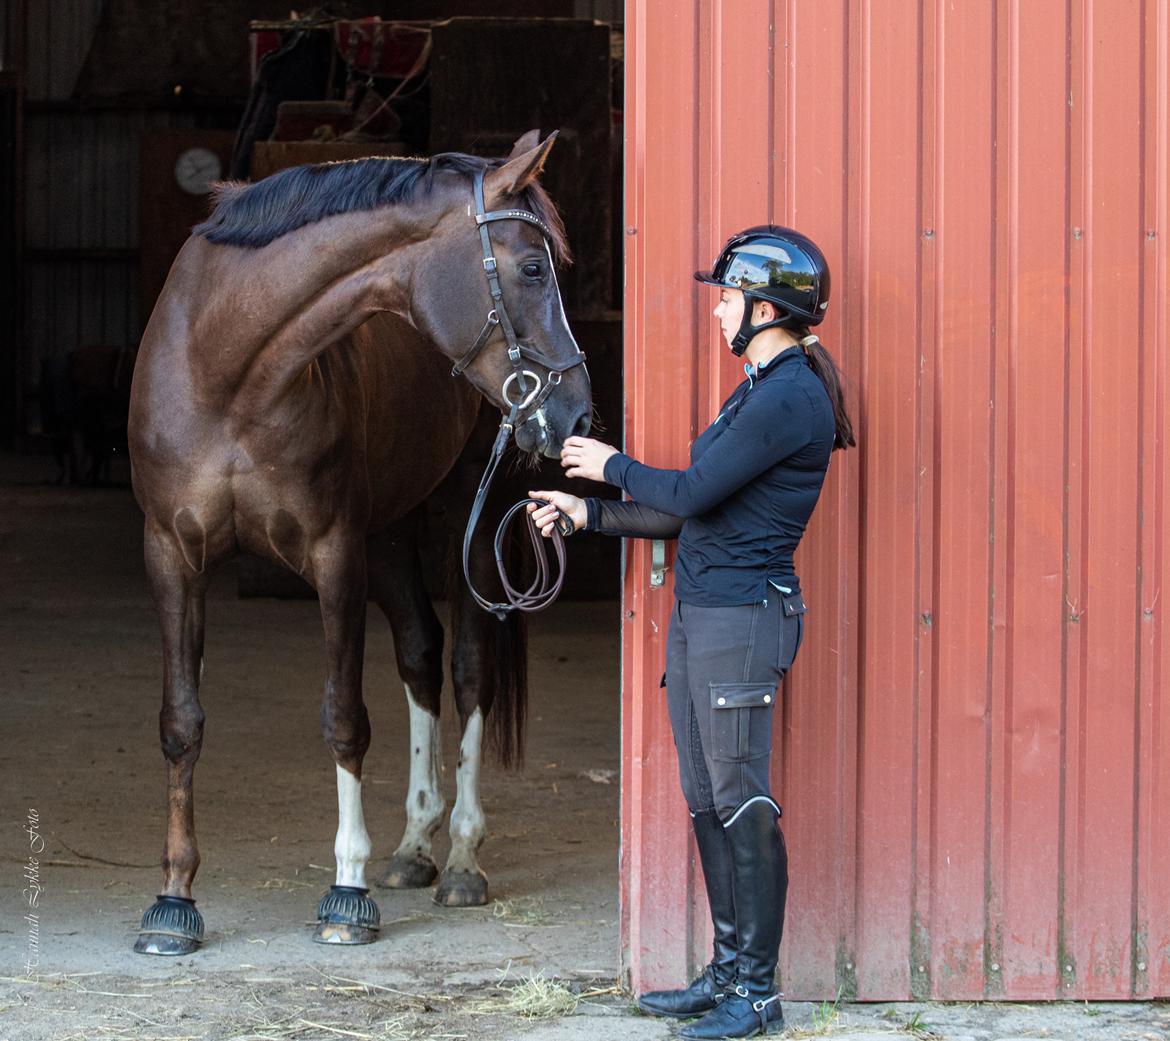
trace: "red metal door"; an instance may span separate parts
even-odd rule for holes
[[[784,693],[775,781],[792,859],[792,886],[782,959],[783,989],[792,998],[1120,998],[1170,995],[1170,815],[1157,809],[1170,795],[1170,638],[1166,623],[1170,328],[1170,4],[1165,0],[1003,0],[993,3],[742,0],[633,0],[627,5],[626,282],[627,450],[651,464],[677,466],[739,376],[708,313],[714,300],[689,277],[735,229],[767,220],[799,227],[823,245],[834,273],[834,295],[822,337],[846,372],[860,447],[838,456],[798,561],[811,609],[808,638]],[[626,559],[623,646],[622,936],[626,969],[635,988],[679,982],[707,957],[705,909],[660,688],[671,585],[650,588],[650,545],[630,542]]]

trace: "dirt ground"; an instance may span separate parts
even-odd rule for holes
[[[490,832],[481,854],[494,901],[483,909],[455,910],[434,906],[429,891],[374,891],[384,919],[380,942],[360,949],[323,947],[310,942],[316,901],[330,884],[336,809],[333,766],[320,738],[317,715],[324,670],[316,604],[302,601],[237,600],[232,569],[221,570],[209,598],[204,704],[208,728],[196,778],[197,827],[203,859],[195,891],[209,931],[203,950],[187,959],[148,958],[130,951],[139,918],[158,888],[165,790],[157,727],[161,665],[156,625],[141,571],[139,514],[128,489],[63,489],[44,483],[53,470],[44,460],[0,456],[0,659],[2,812],[0,822],[0,1041],[55,1039],[253,1039],[413,1041],[424,1039],[666,1039],[670,1026],[636,1015],[618,986],[617,882],[619,733],[617,604],[564,603],[533,621],[529,758],[522,772],[485,771],[483,799]],[[1170,1039],[1170,1010],[1161,1005],[1025,1006],[818,1006],[786,1005],[794,1036],[969,1038],[984,1041],[1025,1037],[1149,1041]],[[406,712],[385,621],[371,611],[365,685],[375,739],[365,765],[366,816],[374,846],[374,878],[401,836],[407,773]],[[32,948],[25,896],[30,812],[43,842],[36,948]],[[458,741],[453,711],[443,726],[446,762],[453,765]],[[444,773],[447,800],[453,799],[453,770]]]

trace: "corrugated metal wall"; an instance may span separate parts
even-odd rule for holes
[[[819,240],[834,267],[834,297],[822,335],[847,375],[861,447],[838,456],[798,561],[811,607],[808,637],[784,695],[775,786],[782,797],[793,875],[781,973],[789,997],[1118,998],[1170,995],[1170,632],[1166,624],[1170,323],[1170,2],[1166,0],[882,0],[633,1],[627,8],[626,380],[628,449],[654,465],[684,465],[688,445],[739,377],[707,313],[715,301],[689,278],[733,230],[768,219],[798,227]],[[659,684],[671,590],[649,588],[649,546],[630,543],[624,605],[623,939],[634,986],[676,983],[707,957],[705,912]]]
[[[137,298],[138,192],[139,137],[144,130],[175,126],[175,113],[142,111],[39,111],[34,108],[26,118],[26,219],[27,257],[26,350],[30,359],[58,356],[75,347],[88,344],[135,345],[140,332]],[[178,125],[191,125],[189,118]]]
[[[94,107],[70,101],[104,5],[104,0],[35,0],[27,5],[25,81],[28,103],[25,112],[25,297],[22,371],[27,393],[38,380],[41,363],[83,345],[136,345],[140,333],[137,282],[139,140],[142,133],[150,129],[195,126],[194,113],[119,106]],[[26,425],[38,426],[35,401],[26,401]]]

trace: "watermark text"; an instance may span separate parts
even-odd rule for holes
[[[41,880],[41,867],[40,856],[46,847],[40,828],[40,818],[37,809],[29,808],[24,828],[28,841],[28,856],[23,872],[25,886],[21,894],[28,908],[23,918],[28,927],[28,940],[25,961],[25,973],[30,976],[40,965],[40,919],[41,899],[44,891]]]

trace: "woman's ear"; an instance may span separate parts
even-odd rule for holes
[[[760,325],[773,320],[779,317],[778,312],[774,305],[770,302],[765,300],[754,300],[753,319],[753,324]]]

